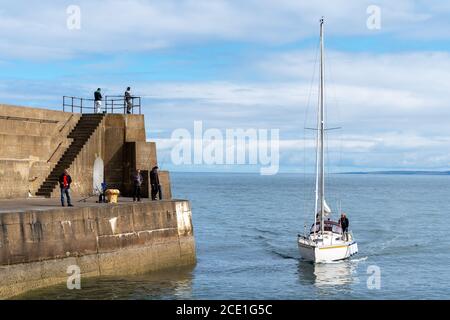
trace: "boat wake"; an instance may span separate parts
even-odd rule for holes
[[[352,258],[348,261],[353,262],[359,262],[366,261],[368,258],[368,256],[364,256],[366,257],[356,258]]]
[[[299,260],[300,258],[301,257],[297,256],[286,253],[279,252],[275,250],[270,250],[270,252],[284,259],[288,259]]]
[[[383,242],[370,245],[367,246],[365,252],[370,256],[385,256],[392,255],[405,254],[411,252],[426,252],[431,247],[432,243],[431,241],[427,242],[417,243],[406,243],[400,240],[401,236],[397,235],[392,238]]]
[[[252,228],[259,233],[272,235],[277,236],[279,236],[279,233],[271,230],[263,229],[256,227]]]

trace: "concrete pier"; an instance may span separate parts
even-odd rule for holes
[[[196,260],[190,203],[186,200],[172,199],[169,171],[159,171],[159,181],[163,200],[151,201],[151,186],[150,171],[158,164],[155,142],[147,141],[144,116],[139,114],[81,114],[0,104],[0,298],[8,298],[26,291],[67,281],[74,269],[80,270],[81,277],[133,274],[193,264]],[[60,207],[58,180],[63,170],[68,170],[72,178],[71,191],[75,208]],[[96,195],[83,203],[75,200],[98,194],[103,182],[110,189],[119,189],[121,196],[118,204],[95,204]],[[145,201],[134,203],[126,196],[132,196],[134,183],[131,177],[137,170],[141,171],[142,178],[141,195]]]
[[[139,203],[122,197],[119,204],[97,204],[94,199],[86,202],[74,202],[76,206],[72,208],[63,208],[58,205],[57,199],[34,199],[0,200],[0,298],[7,298],[34,289],[65,282],[69,278],[68,267],[78,266],[81,273],[81,279],[94,276],[136,274],[179,266],[195,264],[195,244],[192,224],[191,209],[188,201],[179,200],[143,201]]]

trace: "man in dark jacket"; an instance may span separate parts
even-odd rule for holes
[[[159,182],[158,170],[158,166],[154,166],[150,172],[150,176],[151,190],[152,200],[157,200],[157,195],[159,192],[159,198],[161,201],[162,197],[161,186]]]
[[[348,232],[349,222],[348,218],[347,218],[345,213],[342,213],[340,218],[339,220],[339,224],[340,224],[342,229],[343,235],[344,240],[347,240],[348,236]]]
[[[126,113],[128,114],[132,114],[131,113],[133,106],[131,92],[131,88],[129,87],[127,87],[127,91],[126,89],[124,96],[125,96],[126,109]]]
[[[102,97],[101,90],[99,87],[94,93],[94,99],[95,113],[101,113],[102,109]]]
[[[64,201],[64,195],[65,195],[67,199],[67,203],[69,207],[72,207],[70,193],[70,187],[72,180],[71,176],[69,175],[67,170],[63,170],[65,171],[60,175],[59,180],[59,184],[61,192],[61,203],[63,207],[65,206]]]
[[[139,169],[138,169],[132,177],[133,185],[133,201],[140,201],[141,195],[141,187],[143,182],[143,178],[141,174]]]

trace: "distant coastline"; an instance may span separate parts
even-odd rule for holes
[[[383,171],[355,171],[335,172],[331,173],[340,175],[344,174],[355,175],[450,175],[450,171],[425,171],[403,170],[387,170]],[[177,171],[172,169],[171,172],[177,174],[234,174],[257,175],[261,175],[257,172],[237,171]],[[281,171],[277,174],[285,175],[296,174],[305,174],[305,173],[297,171]],[[307,172],[306,174],[313,175],[315,174],[312,172]]]
[[[357,172],[343,172],[339,174],[372,174],[393,175],[450,175],[450,171],[418,171],[406,170],[404,171],[377,171]]]

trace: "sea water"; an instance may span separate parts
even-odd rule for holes
[[[280,174],[272,176],[261,176],[257,174],[213,173],[171,173],[174,197],[191,200],[198,261],[196,266],[138,276],[106,277],[81,280],[81,290],[68,290],[65,284],[33,291],[17,298],[48,299],[450,299],[450,234],[448,225],[450,210],[450,176],[441,175],[337,174],[329,176],[326,192],[328,205],[333,209],[335,219],[339,210],[345,211],[350,220],[350,227],[359,246],[359,253],[350,260],[328,264],[314,264],[301,260],[297,246],[297,234],[304,232],[306,226],[311,225],[314,215],[314,177],[301,174]]]

